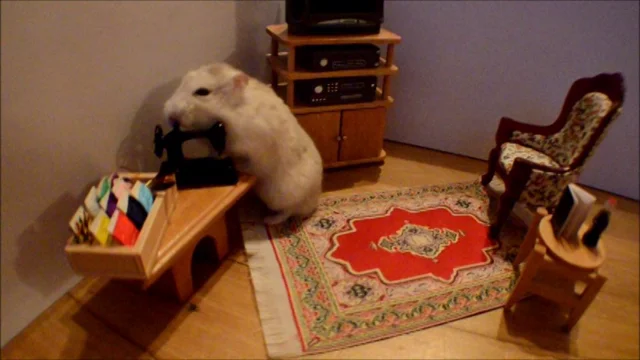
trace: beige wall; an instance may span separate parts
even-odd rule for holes
[[[67,222],[83,198],[86,188],[101,176],[119,167],[126,167],[132,170],[155,170],[158,164],[152,154],[152,127],[160,121],[162,103],[174,88],[182,75],[189,69],[211,61],[224,60],[240,65],[253,75],[264,75],[264,58],[269,42],[263,26],[280,20],[280,2],[251,3],[247,2],[161,1],[153,2],[3,1],[1,5],[1,80],[1,163],[2,327],[2,346],[36,316],[78,281],[66,263],[63,247],[68,235]]]

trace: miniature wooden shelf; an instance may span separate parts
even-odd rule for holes
[[[289,35],[287,31],[288,27],[286,23],[267,26],[266,31],[271,37],[288,46],[315,45],[353,44],[371,43],[374,44],[395,44],[400,43],[401,37],[385,29],[381,29],[379,34],[369,35],[350,35],[328,36],[303,36]]]
[[[390,79],[400,71],[394,63],[395,45],[401,42],[401,37],[383,28],[378,34],[360,35],[302,36],[288,34],[288,24],[267,25],[266,32],[271,38],[271,50],[267,55],[267,61],[271,68],[271,86],[287,105],[317,146],[323,158],[323,164],[326,169],[368,163],[375,163],[384,161],[386,154],[382,147],[388,107],[395,103],[390,94]],[[386,45],[386,56],[379,58],[379,66],[374,68],[332,71],[310,71],[296,66],[296,47],[324,45],[352,45],[354,44],[367,44]],[[376,87],[376,97],[374,101],[317,106],[311,106],[297,101],[295,94],[296,83],[301,80],[353,77],[374,76],[382,79],[380,87]],[[288,51],[279,51],[279,45],[285,46]]]
[[[394,101],[392,97],[389,97],[385,100],[379,97],[377,101],[357,103],[337,105],[319,106],[296,106],[291,109],[294,114],[304,114],[318,112],[338,111],[343,110],[366,109],[370,108],[385,107],[389,107]]]
[[[294,80],[313,79],[324,78],[345,77],[368,76],[381,76],[394,75],[398,72],[398,68],[396,65],[386,66],[386,58],[380,58],[380,66],[376,68],[352,70],[331,71],[321,72],[314,72],[301,69],[296,67],[294,71],[290,71],[287,69],[288,57],[288,52],[280,52],[276,58],[267,53],[267,59],[271,66],[282,79],[287,80]]]

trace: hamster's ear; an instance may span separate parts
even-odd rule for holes
[[[239,73],[232,77],[233,87],[234,91],[242,91],[247,86],[249,79],[247,75],[243,73]]]

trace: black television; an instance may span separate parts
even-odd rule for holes
[[[340,35],[363,34],[376,34],[380,32],[381,25],[384,21],[384,0],[285,0],[285,17],[288,27],[288,33],[295,35]]]

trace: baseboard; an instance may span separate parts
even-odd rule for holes
[[[480,161],[487,163],[488,159],[484,158],[480,158],[468,155],[456,153],[415,144],[398,141],[385,138],[384,141],[390,143],[392,143],[409,146],[422,149],[433,151],[441,153],[470,159]],[[624,195],[607,190],[599,188],[579,182],[576,183],[576,184],[587,189],[594,190],[606,193],[610,195],[618,197],[621,199],[623,199],[636,202],[640,201],[640,199],[636,199],[626,195]],[[487,156],[489,153],[487,151]]]

